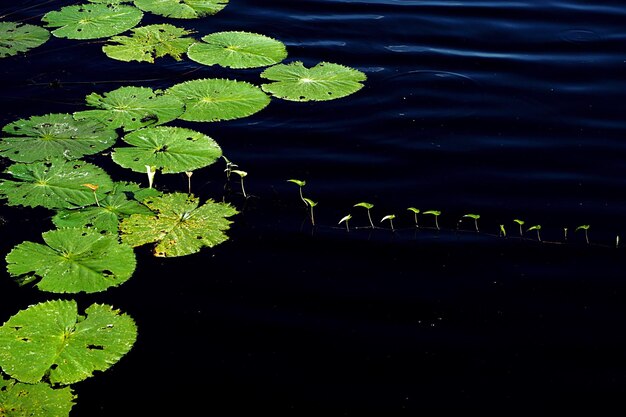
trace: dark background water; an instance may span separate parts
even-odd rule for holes
[[[133,316],[140,332],[134,348],[112,368],[74,386],[78,399],[71,416],[177,415],[238,417],[247,415],[302,416],[445,416],[471,413],[482,416],[558,415],[587,412],[591,415],[623,415],[626,375],[624,248],[615,247],[616,235],[626,236],[624,104],[626,100],[626,4],[622,1],[583,1],[233,0],[220,14],[199,20],[175,21],[146,14],[141,24],[167,22],[197,31],[197,37],[220,30],[245,30],[271,36],[286,43],[289,57],[311,66],[323,60],[351,66],[368,74],[364,89],[344,99],[320,103],[294,103],[274,99],[266,109],[246,119],[215,123],[172,122],[207,133],[219,143],[227,157],[245,171],[246,201],[236,181],[226,184],[222,161],[193,175],[192,182],[196,195],[231,202],[240,209],[226,243],[192,256],[172,259],[153,258],[146,247],[137,249],[138,269],[127,283],[103,293],[77,296],[81,310],[94,302],[111,304]],[[0,61],[1,125],[29,116],[83,110],[85,95],[131,85],[165,88],[188,79],[223,76],[260,84],[259,70],[226,70],[161,57],[155,64],[114,62],[101,52],[102,42],[54,39],[24,55]],[[48,211],[2,206],[2,253],[25,240],[40,241],[41,233],[52,228]],[[15,285],[5,272],[0,282],[2,322],[31,303],[60,297]],[[2,3],[3,19],[38,24],[43,13],[74,2],[23,1],[20,5]],[[314,228],[290,178],[306,180],[305,195],[317,202]],[[157,176],[155,187],[186,192],[186,176]],[[145,183],[144,176],[129,172],[104,159],[95,161],[119,178]],[[437,231],[432,217],[421,216],[416,230],[409,207],[442,210]],[[520,240],[514,218],[542,226],[542,242],[530,231]],[[362,201],[373,203],[372,216],[379,229],[369,230],[365,210],[352,205]],[[457,222],[465,213],[480,213],[478,234],[470,222]],[[574,228],[589,223],[590,245]],[[379,220],[395,213],[395,232]],[[337,221],[351,212],[350,232]],[[498,237],[499,224],[505,225],[509,237]]]

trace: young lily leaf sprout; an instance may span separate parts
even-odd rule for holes
[[[470,218],[474,220],[474,223],[476,232],[478,232],[479,231],[478,224],[477,222],[480,217],[480,215],[476,214],[466,214],[461,217],[463,218]]]
[[[541,241],[540,231],[541,229],[541,225],[533,225],[535,226],[531,226],[527,231],[529,231],[536,230],[537,236],[538,241]]]
[[[590,225],[581,225],[576,228],[576,231],[583,230],[585,235],[586,243],[589,244],[588,230],[590,227]]]
[[[523,236],[523,231],[522,226],[523,226],[525,222],[523,220],[517,219],[512,220],[519,225],[519,232],[520,236]]]
[[[506,233],[505,226],[502,224],[500,224],[499,227],[500,233],[499,231],[500,236],[505,237],[506,237]]]
[[[308,198],[304,198],[305,202],[307,203],[310,208],[310,216],[311,222],[314,227],[315,224],[314,213],[313,209],[317,204],[318,203]]]
[[[352,218],[351,214],[349,214],[345,216],[337,223],[340,224],[345,221],[346,231],[349,231],[349,224],[348,224],[350,219]]]
[[[228,182],[230,180],[230,176],[234,168],[238,167],[239,166],[233,163],[228,159],[224,156],[222,156],[226,163],[226,167],[224,171],[225,173],[226,171],[226,178]]]
[[[375,228],[371,216],[370,211],[374,206],[373,204],[366,202],[361,202],[356,204],[355,203],[354,207],[364,207],[367,211],[367,213],[371,228]]]
[[[187,175],[188,179],[188,194],[191,194],[191,177],[193,173],[192,171],[186,171],[185,174]]]
[[[302,189],[306,184],[305,180],[291,179],[286,180],[295,184],[298,185],[299,189],[299,191],[300,199],[304,202],[305,206],[309,207],[303,196]]]
[[[438,216],[442,215],[441,214],[441,211],[435,210],[429,210],[422,213],[425,214],[433,215],[435,219],[435,225],[438,231],[440,228],[438,222]]]
[[[243,178],[246,176],[247,176],[247,172],[239,170],[231,170],[231,172],[236,174],[240,176],[240,180],[241,188],[244,198],[247,198],[247,195],[245,191]]]
[[[156,167],[154,166],[145,165],[146,168],[149,182],[149,188],[153,188],[154,179],[156,172]]]
[[[92,190],[95,200],[97,206],[100,207],[96,192],[98,190],[99,186],[94,184],[86,183],[82,185]]]
[[[381,223],[385,221],[386,220],[388,220],[390,224],[391,230],[394,231],[393,220],[396,216],[393,214],[392,214],[384,216],[381,220]]]
[[[415,227],[419,227],[418,222],[417,216],[420,212],[420,210],[414,207],[409,207],[406,209],[412,212],[413,212],[414,216]]]

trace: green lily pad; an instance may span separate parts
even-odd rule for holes
[[[114,162],[125,168],[128,168],[136,172],[146,172],[146,166],[154,167],[164,173],[178,173],[192,171],[212,164],[222,155],[222,151],[218,144],[210,137],[202,133],[190,129],[177,127],[160,126],[151,128],[146,128],[132,132],[123,137],[123,141],[133,146],[114,148],[111,155]]]
[[[179,99],[171,95],[165,95],[159,90],[155,91],[147,87],[141,87],[125,86],[102,94],[92,93],[86,96],[86,104],[97,109],[74,112],[74,118],[80,120],[89,118],[97,120],[113,129],[121,128],[128,132],[147,126],[164,124],[177,118],[184,112],[184,103]]]
[[[50,38],[50,32],[45,28],[35,25],[11,22],[0,22],[0,58],[17,55],[44,44]]]
[[[79,39],[94,39],[110,37],[126,31],[136,26],[143,17],[143,12],[135,7],[127,5],[114,5],[99,3],[92,3],[88,4],[74,5],[64,7],[59,10],[48,12],[42,17],[42,21],[46,22],[48,28],[58,28],[51,31],[53,35],[60,38]]]
[[[249,116],[265,108],[270,102],[270,97],[258,87],[247,82],[225,79],[198,79],[176,84],[165,91],[179,98],[185,103],[186,108],[184,113],[178,118],[188,121],[208,122],[237,119]]]
[[[8,273],[19,281],[34,282],[33,276],[41,278],[35,285],[42,291],[57,293],[89,293],[100,292],[123,283],[131,277],[136,267],[135,255],[131,247],[118,241],[118,235],[100,233],[96,230],[85,228],[65,228],[48,231],[42,234],[45,245],[27,241],[15,246],[6,257]]]
[[[58,228],[78,227],[79,228],[92,228],[99,231],[104,231],[115,234],[118,233],[118,228],[120,220],[133,214],[143,214],[150,215],[152,212],[144,205],[137,200],[138,196],[145,198],[138,184],[132,183],[116,183],[113,190],[109,193],[99,202],[99,206],[92,206],[76,209],[60,209],[52,218],[53,224]],[[154,189],[149,189],[158,195],[158,191]]]
[[[106,193],[112,189],[113,183],[106,171],[95,165],[82,161],[69,161],[58,159],[44,162],[36,162],[28,164],[19,163],[9,166],[5,172],[13,176],[13,180],[0,180],[0,198],[5,198],[9,206],[43,207],[53,209],[82,207],[96,204],[94,193],[86,184],[99,186],[96,193],[98,199],[102,199]]]
[[[6,125],[3,129],[3,136],[0,140],[0,155],[17,162],[31,162],[47,160],[53,158],[77,159],[87,155],[93,155],[109,148],[114,144],[118,136],[114,129],[106,127],[103,123],[95,120],[76,121],[70,114],[49,114],[42,116],[33,116],[27,119],[21,119]]]
[[[41,417],[64,417],[69,416],[71,410],[75,403],[76,396],[69,386],[58,388],[53,388],[47,383],[26,384],[18,382],[14,379],[5,379],[0,375],[0,415],[8,417],[36,416]]]
[[[79,315],[76,300],[52,300],[33,305],[9,318],[0,329],[0,367],[10,376],[22,382],[35,384],[47,376],[51,384],[67,385],[84,380],[92,376],[94,371],[105,371],[118,362],[133,346],[137,337],[137,326],[131,317],[108,305],[93,304],[85,310],[86,316]]]
[[[103,52],[110,58],[127,62],[134,61],[154,63],[155,59],[168,55],[177,61],[180,61],[187,50],[196,40],[186,36],[193,32],[168,24],[156,24],[152,25],[134,28],[131,36],[115,36],[109,39],[110,43],[102,47]]]
[[[215,14],[222,10],[228,4],[228,0],[134,0],[134,4],[139,8],[144,11],[170,18],[187,19],[194,19]]]
[[[226,32],[219,32],[207,35],[201,38],[202,42],[198,42],[190,46],[186,55],[192,60],[204,65],[218,65],[237,69],[263,67],[277,64],[287,57],[287,51],[285,45],[279,41],[264,35],[239,31],[230,31]]]
[[[264,91],[284,100],[303,102],[308,101],[326,101],[341,98],[357,92],[363,87],[362,82],[366,80],[366,75],[358,70],[334,63],[322,62],[311,68],[306,68],[302,62],[297,61],[287,64],[279,64],[268,68],[261,73],[261,77],[275,82],[264,84],[261,87]]]
[[[155,244],[153,255],[159,257],[175,257],[184,256],[196,253],[204,247],[213,247],[227,240],[228,236],[223,232],[229,229],[232,222],[226,218],[238,213],[236,209],[227,203],[217,203],[210,200],[200,206],[199,199],[185,193],[170,193],[159,197],[146,199],[144,203],[154,212],[150,216],[141,214],[131,215],[120,222],[121,241],[135,247],[151,243]]]

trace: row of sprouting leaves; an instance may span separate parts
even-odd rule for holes
[[[33,285],[41,291],[60,294],[101,292],[125,282],[136,272],[135,248],[151,245],[155,257],[177,257],[189,255],[224,242],[237,210],[232,204],[199,198],[191,192],[191,173],[214,164],[220,157],[227,161],[227,170],[245,176],[245,171],[235,170],[217,142],[200,130],[174,126],[176,119],[191,122],[213,122],[243,118],[259,112],[275,98],[293,101],[314,101],[338,99],[362,89],[366,76],[361,71],[326,61],[307,69],[302,62],[280,63],[288,57],[285,44],[264,35],[239,31],[211,33],[195,40],[191,31],[165,23],[138,27],[144,12],[177,19],[192,19],[215,14],[226,6],[228,0],[92,0],[88,3],[69,6],[45,14],[41,19],[46,26],[0,21],[0,58],[10,57],[43,45],[51,37],[83,40],[109,38],[102,51],[114,60],[153,63],[156,58],[169,57],[178,61],[185,55],[196,63],[233,68],[265,68],[260,77],[270,81],[260,86],[232,79],[210,78],[191,80],[174,85],[164,91],[142,86],[125,86],[106,92],[94,92],[86,96],[86,109],[69,114],[52,113],[16,120],[4,126],[0,140],[0,156],[11,161],[0,182],[0,198],[10,206],[48,208],[55,229],[42,233],[42,242],[23,241],[6,254],[7,272],[21,285]],[[77,398],[70,386],[110,367],[131,349],[137,337],[137,327],[132,317],[107,305],[93,304],[80,315],[75,300],[51,300],[31,306],[9,318],[0,329],[0,367],[7,378],[0,376],[0,415],[68,416]],[[147,174],[149,186],[113,178],[103,169],[85,158],[107,156],[122,168]],[[152,185],[156,174],[186,173],[190,181],[186,192],[161,192]]]
[[[413,221],[412,227],[418,228],[423,227],[422,220],[417,217],[428,216],[432,217],[432,224],[425,227],[441,230],[438,217],[442,215],[442,210],[421,210],[415,207],[411,206],[406,208],[410,215]],[[307,210],[309,219],[312,225],[316,227],[315,212],[314,208],[318,205],[318,202],[308,197],[304,196],[303,189],[306,184],[305,180],[292,178],[285,181],[298,185],[299,195]],[[541,234],[542,224],[536,224],[527,227],[525,220],[517,218],[511,220],[515,225],[519,237],[524,237],[526,233],[531,232],[535,234],[537,241],[543,242]],[[366,211],[368,226],[364,227],[371,229],[375,229],[379,227],[375,225],[371,212],[374,207],[374,203],[364,201],[353,204],[353,208],[359,207]],[[463,221],[468,221],[472,223],[475,232],[481,232],[479,225],[480,214],[472,213],[467,213],[462,215],[456,222],[458,228]],[[584,235],[585,243],[591,244],[589,237],[590,224],[583,224],[574,228],[574,232],[580,232]],[[395,231],[394,221],[397,215],[393,213],[384,215],[379,221],[379,223],[387,223],[390,230]],[[350,222],[353,217],[352,213],[349,213],[340,218],[337,224],[345,227],[346,231],[350,231]],[[507,229],[505,224],[498,224],[498,237],[507,237]],[[562,227],[563,241],[567,241],[570,228]],[[618,234],[615,239],[615,247],[619,247],[621,241]]]

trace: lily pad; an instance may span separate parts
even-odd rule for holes
[[[21,119],[6,125],[3,129],[4,134],[0,141],[0,155],[17,162],[31,162],[47,160],[53,158],[77,159],[87,155],[96,154],[114,145],[118,136],[114,129],[106,127],[103,123],[95,120],[76,121],[70,114],[50,114],[42,116],[33,116],[27,119]]]
[[[118,236],[100,233],[96,230],[84,228],[63,228],[42,233],[45,245],[27,241],[15,246],[6,257],[8,273],[19,281],[33,282],[33,276],[41,278],[35,285],[42,291],[57,293],[89,293],[100,292],[123,283],[131,277],[136,267],[135,255],[131,247],[118,241]]]
[[[258,112],[267,106],[270,102],[270,97],[258,87],[247,82],[225,79],[208,79],[192,80],[177,84],[165,91],[179,98],[186,104],[185,112],[178,118],[188,121],[208,122],[237,119],[249,116]]]
[[[311,68],[306,68],[302,62],[296,61],[288,64],[279,64],[268,68],[261,73],[261,77],[275,82],[265,84],[261,86],[264,91],[282,99],[301,102],[308,101],[326,101],[341,98],[357,92],[363,87],[362,82],[366,80],[366,75],[358,70],[334,63],[322,62]]]
[[[222,10],[228,4],[228,0],[134,0],[134,4],[139,8],[144,11],[170,18],[187,19],[194,19],[215,14]]]
[[[154,63],[155,59],[168,55],[177,61],[180,61],[187,50],[196,40],[186,36],[193,32],[168,24],[156,24],[152,25],[134,28],[131,36],[115,36],[109,39],[109,43],[102,48],[103,52],[110,58],[127,62],[134,61]]]
[[[74,112],[74,118],[80,120],[89,118],[97,120],[113,129],[121,128],[126,131],[132,131],[147,126],[164,124],[177,118],[184,112],[184,103],[179,99],[171,95],[165,95],[159,90],[155,91],[148,87],[141,87],[125,86],[102,94],[92,93],[86,96],[86,104],[97,109]]]
[[[76,396],[69,386],[58,388],[53,388],[47,383],[26,384],[18,382],[14,379],[5,379],[0,375],[0,415],[8,417],[34,416],[43,417],[64,417],[69,416],[71,410],[75,403]]]
[[[204,247],[213,247],[227,240],[228,236],[223,232],[229,229],[232,222],[228,218],[238,213],[236,209],[227,203],[219,203],[209,200],[204,204],[200,205],[199,199],[190,195],[181,193],[170,193],[159,197],[146,199],[144,203],[153,211],[153,215],[136,214],[122,220],[120,224],[121,240],[134,247],[155,243],[153,254],[158,257],[176,257],[190,255],[198,252]]]
[[[94,371],[105,371],[118,362],[133,346],[137,337],[137,326],[131,317],[108,305],[93,304],[85,310],[86,316],[79,315],[76,300],[52,300],[33,305],[24,310],[19,311],[0,327],[0,367],[10,376],[24,383],[38,383],[46,376],[51,384],[67,385],[84,380],[92,376]]]
[[[19,163],[9,166],[5,173],[12,175],[13,180],[0,180],[0,198],[5,198],[9,206],[43,207],[53,209],[82,207],[96,204],[94,192],[84,184],[90,184],[99,186],[96,192],[98,199],[102,199],[106,193],[112,189],[113,183],[106,171],[95,165],[82,161],[70,161],[55,159],[44,162],[36,162],[28,164]]]
[[[50,38],[50,32],[45,28],[35,25],[11,22],[0,22],[0,58],[11,56],[26,52],[45,43]]]
[[[287,57],[287,51],[285,45],[279,41],[264,35],[239,31],[230,31],[226,32],[219,32],[207,35],[201,38],[202,42],[198,42],[190,46],[187,55],[190,59],[204,65],[218,65],[237,69],[263,67],[277,64]]]
[[[104,231],[115,234],[118,233],[118,228],[120,220],[133,214],[151,214],[151,211],[144,205],[136,197],[144,194],[138,184],[132,183],[116,183],[113,190],[109,193],[100,201],[99,206],[92,206],[76,209],[60,209],[52,218],[53,224],[58,228],[78,227],[79,228],[92,228],[99,231]],[[153,193],[160,194],[156,189],[150,189]]]
[[[164,173],[178,173],[192,171],[212,164],[222,155],[222,151],[218,144],[210,137],[202,133],[190,129],[177,127],[160,126],[158,127],[142,129],[129,133],[122,140],[132,146],[114,148],[111,155],[114,162],[125,168],[128,168],[136,172],[146,172],[146,166],[154,167]]]
[[[51,31],[53,35],[60,38],[79,39],[95,39],[104,38],[120,34],[136,26],[143,17],[143,12],[137,8],[129,5],[115,5],[100,3],[88,3],[90,4],[72,5],[63,7],[59,10],[48,12],[42,17],[42,21],[46,22],[48,28],[58,28]]]

